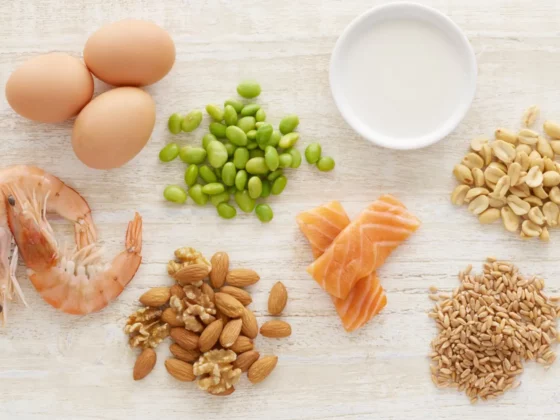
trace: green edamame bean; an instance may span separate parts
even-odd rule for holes
[[[235,200],[240,209],[246,213],[250,213],[254,210],[255,206],[255,200],[250,197],[248,191],[246,190],[242,190],[244,191],[237,191],[235,194]]]
[[[184,162],[190,164],[199,164],[203,163],[206,158],[207,154],[206,150],[200,147],[184,146],[186,147],[181,148],[179,154],[180,159]]]
[[[253,150],[258,148],[259,147],[257,143],[256,142],[256,141],[252,142],[249,142],[247,146],[248,151],[249,150]]]
[[[209,133],[208,133],[204,135],[202,141],[202,145],[204,149],[207,149],[208,145],[213,141],[217,141],[217,139],[213,134]]]
[[[279,156],[277,151],[275,147],[271,146],[267,146],[265,150],[265,162],[268,168],[272,171],[276,171],[279,165]]]
[[[252,103],[244,106],[240,113],[242,117],[249,116],[254,116],[261,107],[259,104]]]
[[[220,122],[224,119],[224,111],[219,105],[213,104],[210,104],[206,105],[206,110],[207,112],[215,121]]]
[[[181,132],[181,128],[183,120],[183,117],[178,113],[173,113],[169,118],[168,123],[168,127],[169,131],[173,134],[177,134]]]
[[[230,142],[237,146],[243,146],[247,145],[247,136],[245,132],[240,128],[236,126],[228,126],[225,133]]]
[[[219,141],[213,141],[208,145],[207,152],[207,157],[209,162],[212,167],[217,168],[221,167],[227,162],[228,158],[228,152],[225,145]]]
[[[184,175],[185,182],[189,187],[195,185],[199,174],[199,169],[197,165],[191,164],[191,166],[190,164],[185,172],[185,177]]]
[[[277,169],[269,174],[267,177],[267,178],[270,182],[274,182],[277,178],[283,175],[283,171],[281,169]]]
[[[207,195],[203,193],[202,189],[203,187],[199,184],[195,184],[189,188],[188,193],[189,195],[197,205],[203,206],[204,204],[205,206],[208,201],[208,197]]]
[[[328,157],[321,157],[317,163],[317,168],[321,171],[325,172],[332,171],[335,167],[335,162],[333,158],[326,156]]]
[[[266,223],[270,222],[273,218],[273,212],[269,205],[267,204],[260,204],[256,206],[256,210],[255,211],[257,216],[261,222]]]
[[[256,112],[255,117],[256,121],[259,122],[264,122],[266,119],[266,115],[265,111],[261,108]]]
[[[248,173],[254,175],[260,175],[265,174],[269,171],[267,166],[263,157],[256,157],[251,159],[247,162],[247,163],[245,168]],[[291,160],[291,155],[290,158]]]
[[[263,123],[258,129],[256,135],[256,140],[259,145],[260,146],[264,146],[268,145],[268,143],[272,135],[273,131],[274,131],[272,126],[268,123]]]
[[[292,115],[285,116],[281,121],[279,125],[280,132],[283,134],[287,134],[293,132],[299,124],[299,119],[297,115],[292,114]]]
[[[223,193],[225,190],[225,186],[221,183],[215,182],[204,185],[202,188],[202,192],[207,195],[215,195]]]
[[[223,203],[218,204],[217,207],[217,211],[220,217],[224,218],[225,219],[231,219],[235,217],[237,213],[236,209],[232,206],[227,203],[221,202]]]
[[[246,117],[240,118],[237,123],[237,127],[241,128],[246,134],[250,131],[255,129],[256,119],[252,116],[248,116]]]
[[[230,157],[234,156],[235,151],[237,150],[237,146],[233,145],[233,144],[229,142],[225,144],[226,149],[228,154],[228,157]]]
[[[265,180],[262,180],[262,189],[261,196],[262,198],[266,198],[270,196],[271,192],[271,183],[267,179],[263,179]]]
[[[298,149],[293,148],[289,148],[286,152],[290,154],[292,158],[291,168],[299,168],[301,164],[302,160],[302,158],[301,154]]]
[[[248,140],[252,141],[256,141],[257,134],[257,130],[250,130],[247,134],[247,136]]]
[[[165,188],[163,194],[164,198],[169,201],[180,204],[184,203],[187,199],[187,194],[184,189],[178,186],[170,185]]]
[[[217,182],[217,177],[213,170],[208,167],[207,165],[204,165],[199,168],[199,174],[202,179],[207,183],[212,183]]]
[[[261,92],[261,87],[256,81],[252,80],[246,80],[242,82],[237,86],[237,91],[240,96],[250,99],[259,96]]]
[[[250,158],[260,157],[264,157],[265,155],[263,150],[258,149],[254,149],[250,151]]]
[[[225,203],[229,202],[230,196],[231,195],[227,192],[222,192],[224,193],[217,194],[210,197],[210,199],[211,203],[215,206],[217,206],[221,203]]]
[[[291,166],[292,162],[292,156],[288,153],[283,153],[279,155],[279,167],[282,168],[287,168]]]
[[[210,123],[209,128],[210,131],[215,137],[220,138],[226,138],[226,125],[223,124],[218,122],[214,122]]]
[[[194,110],[190,112],[183,118],[181,127],[183,131],[187,132],[191,132],[198,128],[203,119],[202,111],[198,110]]]
[[[248,192],[250,197],[254,199],[256,199],[260,197],[262,192],[262,183],[261,179],[257,176],[253,176],[249,179],[248,184]]]
[[[174,160],[179,154],[179,146],[175,143],[170,143],[161,149],[161,150],[159,154],[159,159],[163,162],[169,162]]]
[[[276,147],[278,146],[282,136],[279,130],[274,130],[268,143],[271,146]]]
[[[244,190],[247,184],[248,176],[247,172],[245,170],[241,170],[237,172],[235,179],[235,186],[237,190],[242,191]]]
[[[292,147],[296,144],[299,139],[299,133],[295,132],[293,132],[285,135],[280,139],[279,146],[282,148],[287,149]]]
[[[237,169],[244,169],[247,163],[250,158],[250,154],[247,148],[243,147],[239,147],[235,152],[234,154],[233,161],[234,164]]]
[[[237,174],[236,168],[233,162],[228,162],[223,166],[221,174],[221,178],[223,183],[227,186],[232,186],[235,184],[236,172]]]
[[[260,122],[256,122],[255,124],[255,128],[256,126],[257,130],[262,126],[265,124],[266,124],[266,122],[262,122],[262,121]]]
[[[238,119],[237,111],[235,109],[232,105],[226,105],[224,111],[224,120],[227,126],[235,125],[237,123]]]
[[[224,102],[224,106],[227,107],[228,105],[233,107],[237,113],[241,112],[242,109],[244,105],[242,102],[236,99],[230,98],[231,99],[228,99]]]
[[[322,150],[322,146],[318,143],[312,143],[307,146],[307,147],[305,151],[305,155],[306,159],[309,164],[313,164],[317,163],[321,156]]]
[[[285,188],[287,184],[287,178],[284,176],[279,176],[273,183],[271,189],[271,193],[274,195],[278,195],[282,193]]]

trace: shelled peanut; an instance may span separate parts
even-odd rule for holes
[[[462,162],[454,167],[453,174],[460,183],[451,194],[451,202],[456,205],[468,204],[469,211],[478,217],[480,223],[487,224],[501,220],[506,230],[512,232],[520,232],[521,237],[526,238],[538,237],[545,242],[549,240],[549,228],[558,226],[560,222],[560,164],[554,161],[555,155],[560,153],[560,124],[549,121],[544,122],[544,132],[548,137],[529,128],[535,123],[539,113],[538,107],[532,105],[523,116],[523,128],[516,132],[502,128],[496,129],[494,141],[484,137],[476,137],[471,142],[471,151],[463,158]]]
[[[139,317],[134,314],[124,330],[131,335],[130,346],[150,348],[151,353],[139,355],[133,376],[137,380],[147,376],[155,364],[155,353],[151,349],[157,346],[168,334],[174,343],[169,348],[174,357],[166,360],[165,365],[170,375],[181,381],[196,381],[199,388],[214,395],[231,395],[242,374],[246,372],[251,383],[259,383],[269,376],[277,364],[277,356],[261,357],[254,347],[254,341],[260,332],[257,319],[249,306],[252,302],[251,294],[243,288],[257,283],[261,279],[255,271],[248,269],[229,269],[229,256],[224,252],[215,253],[210,262],[192,248],[181,248],[175,252],[176,259],[168,263],[168,274],[178,282],[171,287],[154,287],[140,297],[140,302],[148,307],[137,311],[142,313],[149,311],[152,315],[146,322],[157,326],[166,333],[159,334],[157,340],[147,340],[151,345],[132,345],[138,341],[135,337],[141,333],[139,328],[132,329],[130,325]],[[292,332],[288,323],[276,320],[264,324],[261,335],[273,338],[288,337]],[[282,311],[287,301],[287,290],[280,282],[274,286],[271,296],[273,306]]]

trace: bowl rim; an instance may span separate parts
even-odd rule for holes
[[[376,6],[366,11],[355,18],[348,24],[336,42],[330,59],[329,76],[329,81],[333,98],[336,105],[343,118],[353,130],[372,143],[389,149],[406,150],[423,148],[437,143],[454,131],[466,115],[472,104],[476,93],[478,71],[476,57],[473,49],[467,37],[458,25],[446,15],[438,10],[422,4],[406,1],[403,1]],[[342,88],[337,77],[335,68],[339,65],[346,42],[350,35],[357,29],[358,25],[374,16],[398,8],[407,8],[420,10],[421,12],[430,14],[445,24],[443,31],[453,31],[460,41],[460,54],[468,60],[468,73],[470,84],[467,88],[467,92],[457,106],[456,112],[436,130],[420,137],[412,137],[407,141],[397,143],[393,142],[391,137],[378,132],[373,128],[363,123],[359,124],[349,108],[342,99]]]

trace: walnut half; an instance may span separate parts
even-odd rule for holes
[[[155,308],[144,307],[133,313],[128,319],[124,329],[124,333],[129,334],[129,343],[131,347],[154,348],[158,346],[169,334],[170,328],[168,324],[161,321],[162,310]]]
[[[176,261],[170,260],[167,267],[168,269],[168,274],[172,276],[178,271],[186,266],[194,264],[204,264],[210,267],[211,265],[210,263],[201,253],[190,247],[183,247],[176,250],[175,253]]]
[[[241,370],[233,367],[232,363],[237,359],[237,355],[232,350],[219,349],[221,350],[211,350],[203,354],[193,366],[193,373],[199,377],[197,384],[200,389],[214,394],[218,394],[229,389],[239,382],[241,374]]]

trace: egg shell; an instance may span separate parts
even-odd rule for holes
[[[51,123],[61,122],[76,115],[92,98],[94,86],[92,76],[82,61],[63,53],[52,53],[31,58],[14,71],[8,79],[5,90],[7,100],[11,107],[19,114],[24,117],[35,121]]]
[[[116,86],[143,86],[152,84],[163,78],[171,69],[175,61],[175,45],[169,34],[163,29],[154,23],[147,21],[127,19],[104,26],[90,36],[84,48],[84,59],[87,66],[94,75],[106,83]]]
[[[139,88],[129,87],[121,87],[106,92],[93,99],[82,111],[76,119],[72,134],[72,146],[77,157],[86,165],[95,169],[110,169],[120,167],[136,156],[146,144],[150,137],[155,124],[155,104],[151,96]]]

